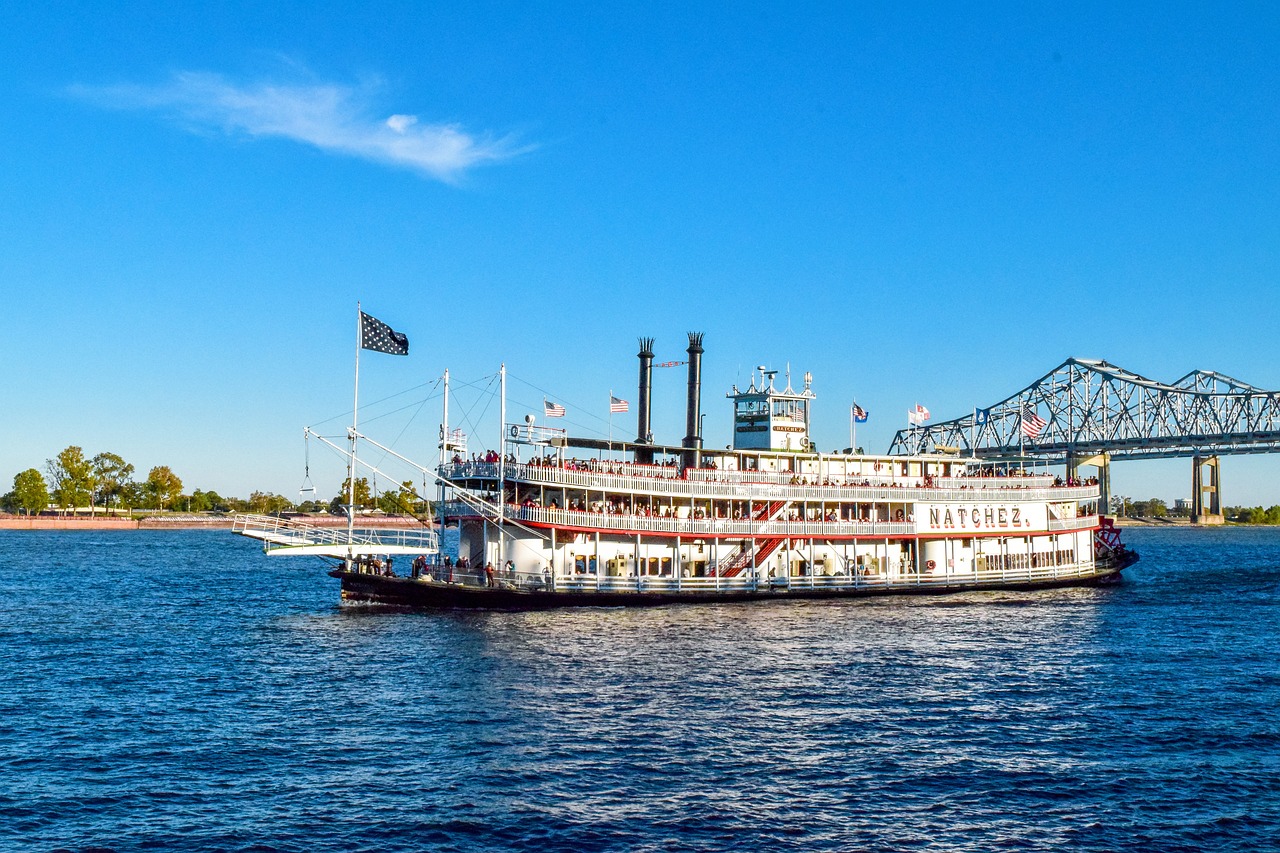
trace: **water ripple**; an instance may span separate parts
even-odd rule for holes
[[[8,583],[0,634],[0,848],[45,850],[440,851],[900,850],[1141,850],[1272,849],[1280,831],[1280,667],[1276,663],[1280,536],[1274,531],[1134,531],[1143,560],[1120,588],[920,598],[534,613],[396,613],[336,606],[336,589],[317,565],[264,558],[250,543],[218,532],[0,533],[0,567]]]

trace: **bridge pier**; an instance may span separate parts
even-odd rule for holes
[[[1202,457],[1196,454],[1193,459],[1192,503],[1191,522],[1198,524],[1223,524],[1225,519],[1222,513],[1220,483],[1220,460],[1218,456]],[[1207,483],[1205,476],[1206,470],[1208,474]]]

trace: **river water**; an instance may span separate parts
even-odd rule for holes
[[[528,613],[390,613],[337,605],[338,590],[319,562],[264,557],[253,543],[224,532],[0,532],[0,573],[5,585],[0,654],[0,848],[19,850],[473,851],[640,850],[1275,850],[1280,841],[1280,530],[1125,530],[1144,558],[1116,588],[810,603],[794,602]]]

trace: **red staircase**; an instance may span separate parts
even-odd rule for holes
[[[758,565],[774,553],[789,537],[772,537],[764,540],[757,549],[752,549],[756,540],[748,541],[719,568],[718,573],[720,577],[737,577],[754,563]],[[772,521],[789,505],[787,500],[773,501],[754,515],[752,520],[761,521]]]

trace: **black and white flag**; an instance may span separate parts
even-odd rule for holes
[[[407,336],[391,329],[388,325],[361,311],[361,337],[360,344],[361,348],[396,355],[407,355],[409,344]]]

